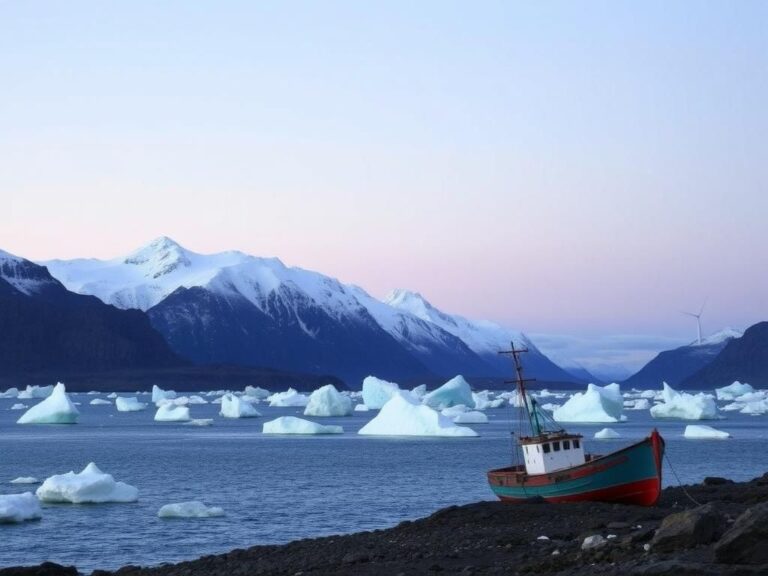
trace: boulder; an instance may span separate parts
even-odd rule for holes
[[[722,563],[743,564],[768,564],[768,502],[764,502],[748,509],[740,516],[736,520],[715,546],[715,556],[717,561]]]
[[[664,519],[651,542],[652,550],[666,552],[680,549],[691,548],[713,542],[721,535],[723,527],[726,521],[724,515],[711,504],[707,504],[693,509],[669,515]]]

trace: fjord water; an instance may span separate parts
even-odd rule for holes
[[[282,415],[301,415],[302,409],[257,406],[263,417],[229,421],[218,416],[218,404],[190,406],[193,418],[215,418],[213,427],[153,422],[153,406],[144,412],[118,413],[113,406],[90,406],[93,395],[73,394],[71,399],[82,402],[80,422],[75,425],[15,425],[22,412],[8,410],[17,400],[0,399],[0,494],[34,491],[35,487],[7,483],[18,476],[34,476],[42,480],[51,475],[81,469],[91,461],[116,478],[140,488],[140,501],[133,504],[79,505],[43,505],[43,520],[15,525],[0,525],[0,567],[51,561],[76,565],[84,573],[96,568],[112,569],[127,564],[149,565],[182,560],[258,544],[282,543],[299,538],[389,527],[405,519],[419,518],[445,506],[494,498],[484,479],[486,470],[510,463],[510,431],[518,429],[516,409],[487,410],[490,423],[472,426],[482,437],[450,439],[360,437],[355,433],[377,413],[372,411],[343,418],[311,418],[322,423],[343,425],[345,434],[310,437],[261,435],[262,422]],[[725,419],[710,424],[733,434],[730,440],[687,440],[682,437],[685,421],[653,421],[647,411],[627,411],[628,423],[611,425],[623,438],[596,442],[591,436],[605,425],[569,425],[568,430],[584,434],[588,450],[600,453],[610,451],[642,438],[656,425],[664,436],[672,465],[683,482],[697,482],[713,474],[743,481],[766,472],[768,461],[763,456],[768,437],[766,418],[727,413]],[[156,517],[161,505],[196,499],[225,509],[226,516],[220,518],[171,520]],[[669,464],[665,463],[665,485],[677,483]]]

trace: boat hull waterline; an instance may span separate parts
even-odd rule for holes
[[[661,492],[662,472],[662,462],[664,451],[664,441],[659,432],[654,429],[650,436],[640,442],[604,456],[593,457],[581,465],[544,474],[528,475],[524,466],[516,466],[488,471],[488,481],[493,491],[503,502],[524,502],[533,499],[542,499],[549,502],[598,501],[650,506],[657,502]]]

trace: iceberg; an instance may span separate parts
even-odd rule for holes
[[[19,394],[19,392],[18,388],[12,387],[3,392],[0,392],[0,399],[6,399],[17,398]]]
[[[742,404],[739,412],[743,414],[754,415],[760,415],[764,414],[768,412],[768,399],[764,400],[747,402]]]
[[[595,433],[594,436],[595,439],[616,439],[622,437],[619,433],[614,430],[610,428],[603,428],[603,429]]]
[[[116,399],[118,396],[119,395],[115,392],[111,392],[107,397],[109,399]]]
[[[248,402],[239,397],[232,394],[226,394],[222,397],[220,415],[227,418],[248,418],[261,416],[261,414]]]
[[[415,387],[411,390],[411,394],[416,398],[420,400],[423,399],[427,392],[427,388],[426,384],[422,384]]]
[[[156,404],[156,405],[162,401],[168,400],[172,400],[176,398],[176,392],[172,390],[164,390],[160,388],[156,385],[153,385],[152,392],[152,402]]]
[[[204,503],[197,501],[186,502],[167,504],[161,507],[158,512],[158,517],[163,518],[202,518],[219,517],[224,516],[224,512],[222,508],[218,507],[207,507]]]
[[[116,409],[120,412],[132,412],[146,410],[147,404],[141,402],[135,397],[117,397],[115,400]]]
[[[306,395],[298,393],[295,389],[289,388],[287,391],[273,394],[267,398],[270,407],[305,407],[308,403],[309,399]]]
[[[362,387],[362,395],[363,401],[368,408],[373,409],[380,409],[394,394],[400,390],[397,384],[380,379],[373,376],[369,376],[364,379]]]
[[[14,403],[10,408],[10,410],[23,410],[28,408],[29,407],[25,404],[21,403]]]
[[[501,397],[493,398],[490,391],[485,390],[480,392],[474,393],[473,391],[473,399],[475,403],[475,409],[480,410],[493,409],[502,407],[505,403],[505,398]]]
[[[251,397],[256,399],[263,400],[267,398],[271,395],[270,391],[263,389],[259,387],[253,387],[249,385],[244,388],[244,395]]]
[[[342,426],[328,425],[322,425],[300,418],[289,416],[284,416],[263,424],[263,434],[297,434],[304,435],[327,434],[340,434],[344,432]]]
[[[38,404],[27,410],[16,422],[20,424],[73,424],[77,422],[79,412],[76,407],[70,400],[66,393],[65,385],[61,383],[57,383],[50,395]]]
[[[19,477],[15,479],[10,481],[9,483],[14,484],[36,484],[41,482],[36,478],[34,477]]]
[[[28,385],[25,390],[18,393],[17,398],[20,399],[37,399],[46,398],[52,394],[54,389],[54,385],[44,386],[30,386]]]
[[[623,421],[627,418],[623,414],[623,398],[618,384],[614,383],[601,387],[589,383],[586,392],[576,393],[559,408],[553,412],[553,419],[558,422],[580,422],[613,423]]]
[[[26,492],[21,494],[0,495],[0,524],[15,523],[32,520],[36,520],[42,518],[42,512],[37,498],[30,492]]]
[[[749,384],[735,381],[731,384],[721,388],[716,388],[715,391],[717,399],[723,401],[734,401],[736,398],[745,394],[749,394],[754,392],[754,388]]]
[[[364,404],[358,404],[354,406],[354,411],[357,412],[368,412],[370,409]]]
[[[92,461],[79,474],[72,471],[65,474],[51,476],[45,480],[36,492],[37,497],[44,502],[81,504],[82,503],[133,502],[138,500],[138,489],[122,482],[116,482],[110,474],[103,473]]]
[[[470,408],[475,408],[475,402],[470,386],[463,376],[458,375],[425,396],[423,400],[424,404],[436,409],[442,409],[457,405],[462,404]]]
[[[351,398],[338,392],[332,384],[328,384],[312,392],[307,405],[304,411],[304,415],[309,416],[321,417],[342,416],[347,416],[352,414],[353,410]]]
[[[712,396],[701,393],[695,395],[676,391],[664,382],[661,396],[662,402],[651,407],[650,411],[652,418],[670,418],[690,420],[718,419],[717,406]]]
[[[91,400],[89,404],[92,405],[98,406],[99,405],[111,405],[113,404],[109,401],[104,399],[96,398],[92,400]]]
[[[685,438],[700,439],[723,439],[730,438],[730,434],[727,432],[721,431],[709,426],[703,425],[687,425],[683,435]]]
[[[640,398],[632,401],[631,400],[629,406],[625,401],[625,408],[628,410],[646,410],[650,409],[651,405],[649,400],[645,398]]]
[[[453,418],[453,422],[457,424],[479,424],[488,423],[488,416],[482,412],[478,411],[468,411],[459,414]]]
[[[357,432],[362,435],[399,436],[429,436],[452,437],[474,437],[478,435],[475,431],[469,428],[456,425],[451,419],[441,414],[429,406],[422,404],[408,392],[398,391],[381,409],[378,415]]]
[[[457,405],[442,409],[440,412],[442,415],[452,419],[461,414],[469,411],[468,407],[462,404]]]
[[[190,420],[190,412],[188,407],[184,406],[177,406],[171,403],[164,404],[161,404],[155,415],[154,420],[160,422],[186,422]]]
[[[185,425],[202,427],[209,426],[213,425],[213,419],[192,419],[185,423]]]

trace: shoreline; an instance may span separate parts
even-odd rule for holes
[[[768,473],[751,481],[736,483],[720,478],[708,478],[702,484],[665,488],[656,507],[643,507],[593,502],[562,504],[531,503],[515,504],[487,501],[446,508],[416,521],[405,521],[392,528],[341,535],[303,539],[280,545],[260,545],[178,563],[151,567],[125,566],[115,571],[94,570],[91,576],[156,576],[345,575],[494,574],[528,574],[570,576],[582,575],[587,565],[591,574],[610,575],[650,575],[768,574],[768,558],[751,552],[725,552],[729,530],[736,530],[744,522],[738,517],[764,511],[768,520]],[[75,568],[46,563],[39,566],[0,568],[0,576],[73,576],[80,573]],[[737,538],[736,549],[749,539],[768,551],[768,524],[761,522],[763,533]],[[585,538],[599,536],[593,549],[581,549]],[[670,529],[678,532],[665,539]]]

